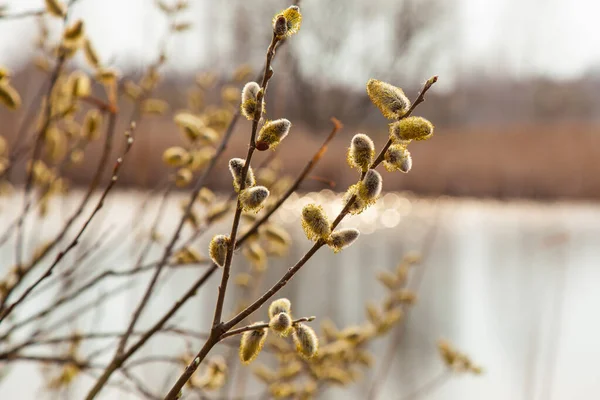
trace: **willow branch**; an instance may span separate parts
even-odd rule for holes
[[[221,324],[217,325],[218,329],[213,326],[211,337],[206,342],[195,358],[194,362],[190,363],[166,396],[164,400],[172,400],[176,399],[179,392],[213,347],[217,344],[221,335],[231,329],[261,307],[265,303],[287,284],[291,279],[326,242],[322,239],[316,242],[298,262],[285,273],[283,277],[264,294],[254,302],[228,321]],[[437,76],[428,80],[409,112],[412,112],[417,105],[424,101],[424,96],[427,90],[437,81]],[[356,197],[353,196],[336,218],[332,224],[332,230],[339,224],[348,213]],[[372,163],[371,168],[375,168],[383,161],[383,156],[380,156]],[[383,150],[380,154],[386,154]]]
[[[25,300],[30,293],[41,283],[46,279],[52,275],[54,269],[60,262],[72,249],[76,247],[81,237],[95,216],[103,206],[106,198],[117,181],[120,170],[124,160],[133,144],[132,132],[127,131],[126,134],[126,145],[124,150],[122,156],[118,158],[113,168],[112,177],[109,183],[100,198],[96,206],[75,237],[67,247],[57,255],[55,260],[48,268],[43,275],[38,278],[32,285],[28,287],[20,297],[14,302],[1,311],[0,315],[0,323],[21,303]],[[132,131],[135,126],[132,126]]]
[[[343,128],[343,124],[338,120],[333,117],[331,119],[333,126],[332,130],[323,143],[290,187],[272,207],[254,223],[250,229],[242,235],[238,241],[236,248],[243,243],[246,239],[254,234],[261,225],[268,221],[272,214],[280,208],[284,203],[297,189],[327,151],[328,145],[338,132]]]
[[[247,331],[257,330],[266,328],[270,327],[268,323],[250,325],[235,329],[233,329],[223,334],[220,338],[220,340],[236,335],[241,334]],[[310,317],[303,317],[292,321],[292,325],[303,322],[308,322],[312,321],[316,319],[316,317],[312,316]]]
[[[271,65],[275,52],[276,47],[279,41],[278,37],[273,33],[271,42],[267,51],[265,67],[262,80],[261,87],[257,97],[257,108],[252,125],[249,148],[241,174],[236,208],[229,238],[230,244],[227,249],[221,282],[218,289],[218,294],[213,321],[213,327],[218,327],[221,323],[222,314],[226,291],[233,257],[233,253],[236,243],[236,237],[239,225],[242,209],[239,193],[242,193],[245,187],[247,174],[250,168],[251,160],[256,147],[255,140],[259,122],[261,117],[267,87],[269,80],[273,75]]]

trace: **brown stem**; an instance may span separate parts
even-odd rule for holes
[[[0,14],[0,20],[12,20],[25,18],[30,17],[36,17],[44,15],[47,11],[45,9],[42,9],[38,10],[33,10],[10,14]]]
[[[298,188],[307,176],[313,169],[326,152],[328,145],[335,136],[343,127],[342,123],[333,116],[331,119],[334,126],[326,139],[290,187],[278,201],[261,217],[256,221],[249,230],[242,235],[238,241],[236,248],[255,233],[261,225],[265,223],[272,215],[276,210],[280,208],[283,204]]]
[[[198,290],[218,268],[214,264],[210,269],[206,271],[202,277],[183,295],[160,320],[131,346],[124,354],[120,355],[113,360],[98,379],[86,397],[86,400],[91,400],[97,395],[108,381],[110,377],[119,367],[145,344],[155,333],[159,331],[182,306],[191,298],[196,294]]]
[[[219,340],[222,340],[229,337],[243,333],[247,331],[262,329],[270,327],[268,323],[263,323],[265,324],[260,324],[250,325],[235,329],[230,330],[222,335]],[[297,319],[292,322],[292,325],[303,322],[308,322],[313,321],[317,317],[312,316],[310,317],[304,317]]]
[[[102,153],[99,161],[97,165],[96,172],[88,189],[84,197],[81,201],[77,209],[69,218],[61,230],[45,249],[31,261],[18,280],[5,294],[0,305],[0,310],[4,308],[10,294],[23,282],[25,277],[45,256],[49,254],[51,250],[61,242],[77,219],[81,215],[92,196],[100,181],[107,165],[107,161],[112,149],[112,142],[116,126],[116,115],[111,113],[107,126],[107,132]]]
[[[45,141],[45,137],[52,121],[51,115],[52,107],[50,98],[57,82],[66,59],[65,53],[61,53],[59,57],[50,79],[50,83],[46,94],[47,102],[44,112],[44,121],[35,141],[30,165],[26,180],[24,191],[24,199],[23,209],[17,223],[16,251],[16,263],[19,267],[22,263],[22,248],[24,232],[24,222],[32,203],[29,195],[33,185],[34,165],[39,158]]]
[[[325,245],[325,241],[321,239],[315,243],[301,259],[285,273],[283,277],[262,296],[227,322],[217,325],[213,325],[211,332],[215,332],[221,335],[228,331],[258,309],[286,285],[289,281],[306,263],[321,247]],[[189,365],[169,392],[164,400],[175,400],[179,392],[208,353],[218,341],[209,339],[202,348],[193,362]],[[424,96],[428,89],[437,81],[437,77],[433,77],[427,81],[419,95],[407,113],[403,118],[407,117],[415,108],[419,104],[424,101]],[[332,230],[338,225],[348,213],[357,196],[353,196],[347,203],[332,224]],[[372,163],[371,168],[377,167],[383,160],[385,152],[383,150],[378,158]],[[361,173],[361,179],[364,178],[365,173]],[[385,147],[391,145],[389,140]]]
[[[242,171],[239,185],[238,198],[230,235],[229,237],[230,243],[228,247],[220,285],[218,289],[218,294],[213,321],[213,329],[218,329],[221,323],[223,309],[226,292],[233,256],[233,251],[236,245],[236,237],[239,225],[242,209],[239,194],[245,189],[246,177],[251,165],[251,160],[256,147],[255,140],[259,122],[261,118],[264,100],[268,83],[272,75],[271,70],[271,63],[275,53],[275,49],[279,41],[274,33],[272,39],[267,51],[265,67],[260,91],[257,97],[257,108],[252,125],[249,148]]]
[[[436,81],[437,83],[438,77],[434,76],[427,80],[420,92],[418,96],[412,104],[408,111],[402,116],[399,120],[405,119],[411,115],[418,105],[425,101],[424,97],[427,92]],[[392,140],[390,138],[378,155],[373,164],[372,168],[377,166],[383,161],[386,152],[392,144]],[[363,175],[364,178],[364,172]]]
[[[165,323],[187,302],[218,268],[214,263],[210,268],[175,304],[171,309],[149,332],[150,334],[143,337],[127,351],[119,357],[120,362],[112,362],[98,379],[95,384],[86,397],[86,400],[91,400],[99,393],[112,374],[120,365],[140,348],[141,348],[146,341]],[[229,124],[218,148],[202,176],[199,177],[194,186],[190,199],[177,228],[170,241],[166,247],[161,260],[154,265],[159,267],[167,263],[168,259],[171,255],[174,247],[180,236],[181,231],[185,222],[189,217],[194,203],[220,157],[226,149],[227,145],[240,116],[239,110],[233,116]]]

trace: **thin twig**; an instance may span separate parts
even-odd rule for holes
[[[95,216],[103,206],[106,198],[117,181],[119,172],[124,160],[133,144],[132,132],[135,126],[131,126],[131,131],[126,132],[126,145],[121,157],[118,158],[113,168],[112,177],[109,183],[100,198],[96,206],[78,233],[69,245],[62,251],[58,254],[55,260],[48,268],[43,275],[36,280],[32,285],[28,287],[20,297],[14,302],[1,311],[0,316],[0,323],[22,302],[27,298],[27,297],[39,284],[52,275],[54,269],[58,264],[78,243],[80,238]]]
[[[107,166],[107,161],[112,149],[112,141],[116,127],[116,115],[111,113],[107,126],[107,132],[102,153],[97,167],[96,172],[88,189],[75,212],[69,218],[61,230],[53,240],[45,247],[43,251],[32,260],[20,276],[18,281],[13,285],[9,289],[5,294],[0,305],[0,310],[4,309],[10,295],[24,280],[25,276],[34,269],[37,264],[49,254],[51,250],[61,242],[77,219],[83,212],[87,204],[90,200],[95,190],[100,183],[103,174]]]
[[[263,105],[268,83],[272,75],[271,63],[274,56],[276,47],[279,41],[277,35],[273,33],[271,42],[267,51],[265,67],[262,80],[261,89],[258,94],[256,111],[253,119],[249,146],[248,151],[241,174],[238,193],[244,190],[246,182],[246,177],[250,168],[251,160],[256,147],[255,140],[259,122],[262,116]],[[229,237],[230,245],[228,246],[222,276],[221,282],[218,288],[218,294],[213,321],[213,329],[218,329],[222,322],[221,320],[226,291],[233,257],[233,251],[236,245],[236,237],[242,210],[241,200],[238,194],[237,204]],[[222,332],[214,332],[218,334]]]
[[[225,329],[230,329],[265,303],[270,298],[282,288],[308,260],[319,249],[326,243],[322,240],[318,240],[299,262],[291,268],[288,271],[271,289],[249,306],[225,324]],[[428,89],[437,81],[437,76],[427,81],[417,99],[413,104],[406,116],[408,116],[417,105],[424,101],[424,96]],[[355,200],[355,196],[353,196],[336,218],[332,224],[332,230],[338,225],[348,213],[352,205]],[[384,151],[382,151],[379,156],[372,164],[370,168],[376,168],[382,162]]]
[[[220,338],[220,341],[228,337],[236,335],[243,333],[247,331],[263,329],[269,327],[269,323],[263,323],[265,324],[250,325],[235,329],[233,329],[223,334]],[[292,325],[303,322],[308,322],[313,321],[316,317],[312,316],[310,317],[304,317],[297,319],[292,322]]]
[[[270,288],[267,292],[228,321],[220,324],[212,327],[211,333],[215,333],[205,343],[192,363],[190,363],[166,396],[164,400],[174,400],[178,397],[179,392],[210,351],[218,342],[221,335],[229,330],[242,321],[265,303],[287,284],[292,277],[298,272],[319,249],[325,245],[325,241],[321,239],[316,242],[298,262],[286,272],[282,278]],[[407,118],[417,105],[424,101],[424,96],[428,89],[437,81],[437,77],[433,77],[426,82],[419,95],[407,113],[403,118]],[[357,198],[353,195],[331,225],[332,230],[339,225],[339,224],[349,212],[352,205]],[[370,167],[372,169],[377,167],[383,160],[385,152],[383,149],[380,154]],[[385,147],[389,148],[391,141],[390,139]],[[361,179],[365,176],[363,172]]]
[[[312,158],[305,167],[290,187],[272,207],[253,224],[251,228],[242,235],[238,241],[236,248],[255,233],[261,225],[265,223],[272,215],[276,210],[280,208],[283,204],[298,188],[307,176],[314,168],[319,161],[327,151],[328,145],[338,132],[343,128],[343,124],[338,120],[332,116],[331,120],[333,124],[332,130],[328,136]]]
[[[163,317],[123,354],[116,357],[113,360],[98,379],[95,384],[86,397],[87,400],[93,399],[97,395],[113,373],[128,359],[164,326],[168,321],[181,307],[188,300],[195,295],[198,289],[209,279],[212,274],[216,271],[217,267],[213,265],[210,269],[205,272],[195,283],[171,308]]]
[[[36,17],[44,15],[47,11],[45,9],[41,9],[39,10],[32,10],[15,13],[9,14],[0,14],[0,20],[10,20],[21,19],[29,17]]]
[[[130,348],[118,357],[116,356],[96,382],[86,397],[86,400],[92,400],[101,390],[115,370],[119,368],[122,363],[130,357],[149,340],[155,332],[159,329],[191,298],[196,294],[199,289],[210,277],[219,268],[213,263],[202,277],[197,280],[181,297],[173,306],[151,329]],[[180,236],[184,224],[188,219],[191,214],[193,205],[205,183],[210,176],[216,164],[226,149],[230,138],[237,123],[240,117],[240,113],[238,110],[233,116],[213,157],[207,166],[204,172],[195,182],[190,199],[175,231],[171,239],[165,248],[163,255],[157,264],[157,269],[156,278],[160,273],[160,269],[167,263]],[[143,304],[142,309],[147,301],[147,300],[142,299]],[[151,293],[152,289],[149,286],[147,292]]]

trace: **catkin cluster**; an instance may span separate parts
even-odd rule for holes
[[[318,350],[318,339],[313,329],[301,321],[293,321],[291,310],[291,302],[285,298],[280,298],[271,303],[268,310],[269,322],[265,328],[265,323],[261,322],[250,325],[249,328],[257,327],[255,329],[251,329],[243,333],[240,345],[239,353],[242,363],[247,364],[253,361],[258,355],[262,349],[266,340],[269,331],[273,331],[278,337],[285,338],[291,334],[298,354],[305,358],[309,359],[315,356]],[[314,318],[306,318],[302,320],[311,320]]]
[[[364,369],[372,367],[375,362],[374,357],[368,349],[375,340],[382,337],[403,320],[403,308],[412,306],[416,300],[415,296],[405,288],[409,273],[413,265],[419,262],[419,256],[409,252],[402,260],[394,272],[386,273],[382,283],[389,288],[388,295],[381,304],[367,303],[365,313],[367,318],[363,323],[339,329],[330,319],[322,321],[320,335],[313,337],[314,331],[305,331],[301,328],[295,330],[292,335],[293,341],[292,345],[278,335],[269,343],[276,355],[277,368],[273,369],[261,364],[256,365],[253,371],[256,378],[268,385],[269,392],[272,398],[280,399],[291,398],[312,398],[317,387],[322,388],[329,385],[348,386],[360,380]],[[272,303],[269,312],[271,316],[290,309],[289,302],[280,300]],[[318,351],[307,360],[304,353],[312,351],[311,343],[319,343]]]
[[[442,359],[447,367],[456,372],[463,373],[471,373],[477,375],[483,374],[483,369],[479,366],[473,363],[469,356],[455,349],[453,345],[446,340],[443,339],[438,342],[438,350]]]

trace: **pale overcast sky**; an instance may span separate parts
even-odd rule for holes
[[[491,73],[499,72],[517,77],[526,77],[532,74],[548,75],[561,78],[573,78],[592,70],[600,71],[600,25],[597,21],[600,14],[600,0],[455,0],[458,19],[456,46],[457,55],[454,59],[452,68],[467,71],[474,69]],[[165,28],[164,21],[156,11],[152,0],[81,0],[74,11],[74,17],[84,17],[89,32],[104,59],[114,59],[117,64],[124,63],[140,67],[153,58],[157,44]],[[203,52],[202,39],[211,28],[211,14],[204,11],[206,2],[218,0],[189,0],[192,7],[189,13],[196,25],[194,30],[180,36],[173,42],[172,54],[178,54],[177,69],[195,70],[206,61],[207,55]],[[34,22],[30,19],[17,21],[0,21],[0,64],[16,67],[28,57],[26,50],[30,47],[35,35]],[[0,4],[7,5],[13,12],[43,7],[43,0],[0,0]],[[304,0],[304,7],[317,7],[322,0]],[[443,65],[433,65],[432,70],[448,73]]]

